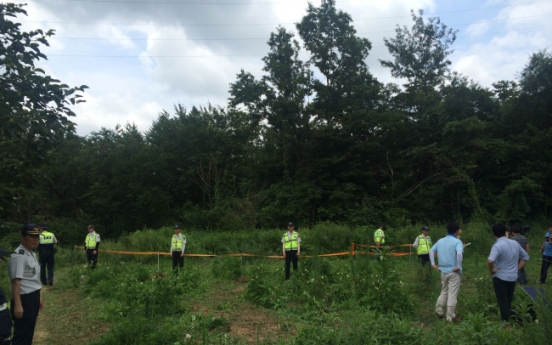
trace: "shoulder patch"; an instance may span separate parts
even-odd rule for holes
[[[23,254],[26,252],[22,249],[20,250],[19,250],[18,254]]]

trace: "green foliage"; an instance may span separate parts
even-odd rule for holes
[[[163,111],[145,133],[133,125],[104,129],[82,138],[74,134],[68,104],[77,103],[84,87],[70,88],[47,76],[33,65],[45,56],[40,51],[52,31],[23,32],[13,18],[25,14],[21,5],[2,4],[1,68],[1,103],[0,206],[6,209],[0,220],[6,224],[0,231],[3,235],[12,224],[30,221],[48,222],[64,246],[82,243],[82,227],[94,223],[104,240],[127,236],[126,242],[117,245],[120,249],[137,247],[166,251],[166,237],[174,223],[208,234],[190,240],[190,251],[278,253],[277,243],[270,243],[262,236],[279,237],[276,231],[264,235],[230,236],[223,243],[212,240],[209,234],[214,231],[238,232],[243,229],[285,228],[287,221],[296,221],[301,231],[329,222],[342,226],[371,228],[381,221],[396,231],[388,234],[392,243],[410,242],[412,224],[443,223],[452,220],[504,221],[545,220],[552,215],[552,152],[551,53],[545,50],[534,53],[521,71],[519,81],[498,81],[489,89],[451,70],[449,58],[457,34],[436,18],[424,18],[423,13],[412,11],[412,26],[397,28],[395,36],[384,40],[392,59],[380,63],[389,68],[391,75],[405,79],[405,85],[382,85],[370,72],[366,60],[372,46],[369,39],[358,36],[350,15],[338,9],[335,1],[324,1],[319,7],[310,3],[295,33],[279,27],[271,34],[260,78],[241,70],[230,87],[229,107],[175,107],[173,114]],[[320,243],[306,242],[305,249],[316,252],[315,245],[340,247],[355,237],[355,232],[335,228],[343,236],[330,244],[326,225],[320,225]],[[157,234],[146,229],[168,227]]]
[[[21,24],[11,20],[26,13],[23,4],[1,3],[0,9],[0,139],[0,210],[8,209],[18,215],[21,222],[30,222],[29,216],[32,212],[33,199],[39,194],[34,188],[40,178],[38,172],[65,134],[74,131],[74,125],[67,117],[75,115],[69,106],[83,101],[81,93],[87,86],[72,88],[45,74],[42,69],[35,67],[35,63],[47,57],[41,52],[41,46],[49,46],[47,38],[54,35],[54,31],[35,30],[26,32],[21,30]]]
[[[242,276],[242,269],[241,265],[244,259],[240,259],[233,257],[221,257],[213,259],[212,270],[213,276],[222,278],[226,279],[235,280]]]
[[[291,344],[302,345],[326,344],[330,345],[341,344],[355,344],[378,343],[396,344],[400,343],[417,344],[424,344],[421,334],[421,328],[413,327],[395,315],[384,315],[377,312],[357,309],[355,316],[347,319],[352,323],[336,326],[338,327],[309,327],[302,329],[297,338],[292,341]]]

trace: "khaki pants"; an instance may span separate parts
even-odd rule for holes
[[[446,318],[449,322],[456,317],[455,310],[457,302],[457,298],[460,286],[461,276],[458,272],[453,272],[451,273],[441,273],[441,278],[442,288],[441,293],[437,301],[436,306],[436,313],[440,315],[444,315],[445,313],[443,309],[446,305]]]

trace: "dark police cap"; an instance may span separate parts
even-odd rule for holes
[[[175,230],[180,229],[181,229],[180,225],[175,225],[174,228]]]
[[[423,226],[422,229],[423,230],[429,231],[429,228],[427,226]]]
[[[34,224],[25,224],[21,229],[21,234],[24,235],[38,235],[40,234],[40,230],[38,225]]]
[[[288,225],[288,227],[294,227],[295,226],[293,222],[289,222]]]

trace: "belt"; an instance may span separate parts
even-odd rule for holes
[[[1,304],[0,307],[0,311],[2,311],[6,309],[7,309],[7,303],[3,303],[5,304]]]

